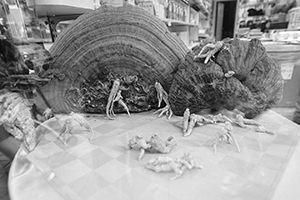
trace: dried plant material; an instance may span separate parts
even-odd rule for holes
[[[190,52],[180,39],[169,31],[165,24],[158,19],[141,8],[127,5],[120,7],[112,7],[102,6],[98,9],[76,19],[57,39],[49,51],[53,54],[53,64],[49,71],[54,73],[52,81],[41,89],[56,113],[59,112],[68,113],[72,111],[86,113],[106,113],[108,106],[108,117],[113,116],[109,112],[140,112],[155,108],[164,100],[167,105],[159,110],[160,116],[166,112],[169,118],[173,113],[182,116],[186,108],[189,108],[191,113],[197,113],[204,109],[212,109],[216,110],[225,109],[232,110],[237,109],[244,113],[246,118],[253,118],[280,101],[283,91],[283,81],[280,68],[277,64],[267,53],[261,42],[255,39],[248,41],[237,39],[225,39],[214,44],[209,44],[199,51]],[[115,106],[111,104],[118,90],[122,92],[122,103]],[[116,79],[120,81],[119,89],[114,87]]]
[[[176,179],[181,176],[185,172],[186,168],[190,170],[195,168],[202,169],[203,167],[199,164],[195,158],[188,153],[185,153],[183,156],[177,159],[173,159],[169,157],[159,157],[155,159],[149,160],[145,166],[145,168],[155,171],[156,173],[165,172],[169,172],[173,171],[177,174],[173,177],[169,179],[172,180]]]
[[[31,110],[31,105],[25,97],[19,93],[14,92],[0,91],[0,126],[4,127],[6,131],[13,135],[14,137],[23,141],[25,146],[28,151],[33,151],[37,144],[38,138],[32,117]]]
[[[251,119],[247,119],[242,116],[243,115],[237,114],[235,119],[234,122],[234,123],[243,128],[247,128],[249,126],[247,125],[262,126],[262,124],[257,121]]]
[[[164,140],[161,138],[156,134],[151,135],[150,139],[148,140],[145,139],[142,134],[135,136],[129,140],[128,145],[129,149],[138,148],[140,152],[138,159],[138,160],[142,160],[142,159],[144,155],[145,151],[152,153],[163,153],[165,154],[170,152],[177,144],[177,142],[173,140],[174,138],[175,137],[171,136],[166,140]]]
[[[185,132],[184,132],[183,136],[186,137],[190,135],[191,135],[192,132],[194,127],[195,127],[195,125],[203,126],[205,124],[212,124],[215,122],[201,115],[191,114],[189,118],[189,122],[187,131]]]
[[[90,125],[88,121],[80,114],[72,112],[68,115],[67,116],[68,118],[66,119],[62,128],[60,131],[59,139],[66,145],[67,145],[67,136],[68,134],[72,134],[72,122],[76,122],[82,127],[83,127],[88,130],[90,134],[89,139],[90,140],[92,140],[94,135],[93,130]]]
[[[188,129],[190,115],[190,111],[189,108],[187,108],[184,113],[183,118],[183,133],[185,134]]]
[[[205,64],[202,58],[198,59],[194,61],[194,53],[198,55],[198,51],[193,53],[188,53],[183,63],[179,66],[179,70],[175,73],[173,82],[169,92],[169,99],[171,107],[175,115],[183,115],[184,111],[188,107],[192,113],[196,113],[204,109],[210,109],[219,110],[223,109],[232,110],[237,109],[245,114],[245,117],[249,119],[258,116],[263,111],[273,106],[281,100],[283,92],[283,80],[280,67],[268,54],[260,41],[254,38],[250,41],[246,41],[235,38],[236,39],[224,39],[222,48],[213,56],[210,57],[210,61]],[[225,74],[231,71],[235,73],[230,77],[225,77]]]
[[[255,130],[257,132],[266,133],[271,135],[275,135],[276,133],[273,131],[272,131],[261,125],[260,125],[256,127]]]
[[[225,123],[226,121],[232,123],[232,120],[228,117],[227,116],[220,113],[216,115],[209,115],[206,117],[210,119],[215,123],[220,123],[218,122]]]
[[[194,60],[198,58],[205,58],[205,59],[204,63],[207,64],[210,59],[219,51],[221,50],[224,44],[224,42],[222,41],[218,41],[214,44],[210,43],[204,46],[201,50],[197,56],[195,56]]]
[[[158,103],[158,107],[160,107],[163,100],[166,105],[166,106],[154,112],[156,113],[160,113],[158,117],[160,117],[164,114],[166,113],[168,119],[170,119],[172,117],[173,113],[170,107],[170,104],[168,99],[168,95],[166,91],[163,88],[160,83],[156,82],[155,83],[155,88],[157,93]]]
[[[63,32],[58,37],[52,46],[49,51],[53,56],[53,61],[47,76],[51,76],[51,71],[53,72],[52,81],[41,89],[52,108],[54,113],[68,113],[72,111],[84,113],[101,113],[105,114],[107,105],[111,109],[111,102],[114,98],[109,99],[113,86],[115,80],[120,79],[120,88],[126,108],[122,105],[118,104],[114,104],[113,109],[115,113],[127,112],[127,107],[130,112],[138,112],[147,111],[158,107],[155,86],[155,82],[159,82],[168,93],[173,77],[172,73],[178,69],[179,64],[183,61],[186,54],[189,50],[180,38],[170,32],[164,23],[155,16],[136,6],[126,5],[121,7],[102,6],[98,9],[90,12],[79,17]],[[114,117],[110,113],[109,116]]]
[[[230,144],[234,143],[234,144],[236,147],[238,152],[240,152],[240,150],[239,145],[234,136],[233,129],[233,128],[230,122],[225,122],[223,126],[216,132],[216,137],[213,144],[214,152],[214,156],[217,152],[217,145],[221,142],[225,141]]]
[[[111,90],[111,91],[108,98],[108,102],[106,106],[106,114],[109,119],[114,119],[110,116],[113,115],[114,115],[113,110],[113,103],[115,102],[113,102],[116,96],[120,86],[120,80],[118,79],[116,79],[113,83]]]
[[[47,78],[42,78],[37,75],[37,73],[29,73],[30,67],[25,64],[23,57],[19,50],[11,41],[4,39],[0,39],[0,80],[1,78],[0,85],[0,89],[6,89],[10,91],[17,92],[28,92],[40,85],[44,85],[51,80]],[[42,67],[43,64],[48,62],[50,58],[41,56],[38,54],[40,56],[36,56],[40,61],[39,67]]]

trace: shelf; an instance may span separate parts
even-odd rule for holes
[[[288,27],[288,23],[290,23],[286,21],[284,22],[274,22],[270,23],[270,28],[269,26],[270,31],[272,29],[286,29]]]
[[[197,24],[193,23],[189,23],[177,20],[170,19],[164,18],[158,18],[160,19],[164,22],[167,23],[168,26],[176,25],[176,26],[180,25],[185,26],[198,26]]]
[[[48,16],[59,15],[71,15],[78,14],[80,15],[89,12],[94,9],[94,5],[92,1],[71,0],[27,0],[27,3],[28,7],[33,8],[36,10],[38,16],[40,17],[50,15]]]

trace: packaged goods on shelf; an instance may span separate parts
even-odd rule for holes
[[[300,6],[295,8],[294,8],[289,11],[289,18],[288,29],[300,29]]]
[[[165,18],[166,17],[165,10],[164,6],[161,4],[157,2],[151,1],[143,1],[139,3],[138,6],[143,8],[144,9],[148,12],[156,16],[161,18]]]

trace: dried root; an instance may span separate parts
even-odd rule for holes
[[[117,93],[117,94],[114,100],[113,101],[112,106],[114,102],[118,102],[118,104],[122,106],[126,111],[129,117],[130,115],[129,109],[123,99],[123,96],[121,95],[121,91],[120,89]],[[110,111],[113,113],[114,116],[113,110]],[[111,108],[112,110],[112,107]]]
[[[184,113],[183,118],[183,134],[185,134],[188,129],[190,114],[190,110],[191,109],[187,108]]]
[[[228,117],[226,115],[218,114],[216,115],[208,115],[208,119],[209,118],[215,123],[222,122],[220,123],[225,123],[226,121],[232,123],[232,120]]]
[[[214,122],[214,121],[205,117],[201,115],[191,114],[189,118],[189,121],[187,131],[184,131],[183,136],[186,137],[190,135],[191,135],[192,132],[194,127],[196,124],[200,126],[203,126],[205,124],[213,124]],[[185,117],[184,120],[186,120]],[[183,122],[186,123],[186,121]]]
[[[170,105],[168,98],[168,95],[166,91],[163,88],[160,83],[156,82],[155,84],[155,88],[157,93],[158,103],[158,107],[160,107],[162,102],[163,101],[164,101],[166,105],[165,107],[158,110],[153,113],[160,113],[158,117],[161,117],[165,112],[169,120],[172,116],[173,114],[173,110],[172,112]]]
[[[186,169],[190,170],[194,168],[202,169],[203,167],[197,162],[195,158],[188,153],[185,153],[181,158],[175,159],[175,160],[169,157],[159,157],[155,159],[150,160],[145,166],[145,168],[155,171],[156,173],[163,172],[168,172],[173,171],[177,174],[173,177],[169,180],[173,180],[179,177],[183,174]]]
[[[81,115],[73,112],[72,111],[69,115],[69,118],[65,121],[62,129],[61,129],[59,138],[66,146],[67,144],[67,135],[70,134],[71,134],[72,128],[71,128],[73,120],[74,121],[75,121],[82,127],[86,128],[89,132],[90,133],[89,140],[92,140],[94,135],[93,130],[90,125],[88,121]]]
[[[266,133],[271,135],[275,135],[276,133],[275,132],[268,129],[263,126],[259,126],[255,128],[255,131],[258,132]]]
[[[214,44],[212,44],[210,43],[204,46],[201,50],[197,56],[195,56],[194,61],[197,58],[205,58],[204,64],[205,63],[206,65],[211,58],[212,57],[219,51],[221,50],[224,44],[223,41],[218,41]],[[207,51],[206,52],[206,53],[203,52]]]
[[[119,90],[120,85],[120,81],[121,80],[117,79],[113,82],[113,85],[111,91],[109,95],[108,100],[106,107],[106,114],[109,119],[114,119],[110,116],[113,115],[114,115],[113,110],[113,101],[116,97],[117,93]]]
[[[217,152],[217,145],[218,145],[220,141],[225,141],[230,144],[234,143],[234,144],[236,147],[238,152],[240,152],[239,144],[237,142],[233,134],[233,128],[230,122],[225,122],[224,126],[220,128],[218,132],[216,133],[217,135],[215,140],[213,144],[214,152],[214,156]]]
[[[236,120],[235,118],[234,123],[243,128],[247,128],[249,126],[247,125],[262,126],[261,123],[258,122],[254,120],[244,118],[242,115],[238,114],[236,116]]]
[[[142,160],[142,159],[144,155],[145,151],[152,153],[163,153],[165,154],[170,152],[177,144],[177,142],[172,140],[175,137],[171,136],[166,140],[161,139],[158,135],[154,134],[151,136],[149,140],[146,140],[143,136],[142,134],[138,135],[137,135],[130,139],[128,143],[129,149],[138,148],[140,152],[138,159],[138,160]]]

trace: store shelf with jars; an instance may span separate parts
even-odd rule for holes
[[[281,1],[275,0],[241,0],[239,6],[239,18],[238,31],[237,33],[238,37],[256,38],[271,39],[269,32],[280,32],[293,29],[297,29],[296,24],[299,20],[296,15],[297,13],[297,6],[300,6],[300,0],[285,0]]]
[[[137,5],[143,8],[149,12],[155,15],[159,18],[166,23],[170,31],[179,36],[188,47],[192,46],[193,42],[198,40],[198,35],[200,24],[201,15],[206,15],[209,13],[204,10],[211,4],[204,4],[203,1],[200,2],[192,0],[191,1],[183,0],[141,0]],[[209,1],[205,1],[205,2],[209,3]]]
[[[281,68],[282,75],[284,79],[284,92],[282,100],[277,106],[282,107],[293,107],[298,97],[299,86],[300,82],[300,61],[299,57],[300,51],[300,0],[255,0],[251,1],[244,0],[239,2],[239,20],[238,37],[243,37],[247,39],[259,38],[269,54],[277,61]]]
[[[266,27],[266,25],[268,21],[268,14],[269,10],[268,3],[269,5],[268,0],[243,0],[239,2],[239,7],[238,12],[239,22],[237,32],[238,37],[243,37],[258,38],[262,37],[262,33],[263,33]]]

